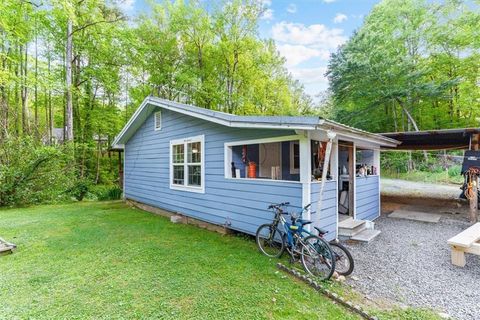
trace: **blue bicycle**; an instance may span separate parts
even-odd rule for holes
[[[278,204],[272,204],[268,208],[274,210],[274,221],[270,224],[263,224],[257,229],[256,238],[256,242],[260,251],[267,256],[272,257],[281,257],[286,250],[290,255],[291,262],[300,261],[305,271],[313,276],[323,280],[329,280],[335,270],[335,259],[331,258],[334,256],[329,244],[322,238],[309,232],[303,227],[313,222],[302,219],[303,212],[307,211],[311,204],[305,206],[300,214],[288,213],[283,209],[290,204],[285,202]],[[290,222],[288,222],[284,215],[290,215]]]

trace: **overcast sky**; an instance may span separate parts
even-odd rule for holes
[[[305,85],[307,93],[313,96],[328,87],[328,81],[324,76],[330,53],[347,40],[354,30],[362,24],[363,19],[379,0],[305,0],[301,1],[281,0],[258,0],[263,2],[267,8],[260,24],[260,35],[265,38],[273,38],[280,52],[286,59],[286,66],[295,78]],[[125,11],[132,15],[149,9],[144,0],[125,0],[122,6]]]

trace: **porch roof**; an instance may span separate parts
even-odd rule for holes
[[[425,131],[397,132],[382,133],[385,136],[400,141],[402,144],[396,147],[397,150],[435,150],[452,149],[469,150],[473,141],[473,136],[480,134],[480,128],[457,128],[455,129],[427,130]]]
[[[241,116],[207,109],[155,97],[149,95],[142,103],[112,143],[112,149],[123,149],[124,145],[133,135],[153,111],[159,107],[230,127],[245,128],[282,129],[305,130],[330,130],[354,137],[361,137],[366,138],[381,146],[395,147],[399,142],[391,138],[358,129],[316,116]]]

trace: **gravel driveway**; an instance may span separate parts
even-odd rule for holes
[[[458,198],[461,192],[460,185],[445,184],[417,182],[395,179],[381,178],[381,190],[382,196],[412,197],[430,199],[452,200]]]
[[[439,223],[435,224],[389,218],[383,215],[376,220],[375,228],[383,232],[369,244],[348,244],[355,259],[355,271],[346,282],[372,299],[382,299],[392,300],[401,304],[418,307],[427,307],[440,312],[444,312],[457,319],[480,319],[480,260],[478,256],[467,254],[467,263],[464,268],[454,267],[450,261],[450,250],[446,240],[470,226],[462,217],[444,214]]]

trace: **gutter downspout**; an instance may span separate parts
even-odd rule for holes
[[[325,156],[325,159],[323,167],[321,184],[319,192],[319,199],[317,203],[317,208],[316,212],[320,216],[323,197],[323,192],[327,175],[328,166],[329,166],[331,152],[333,139],[336,137],[336,133],[329,130],[327,133],[328,139]]]

